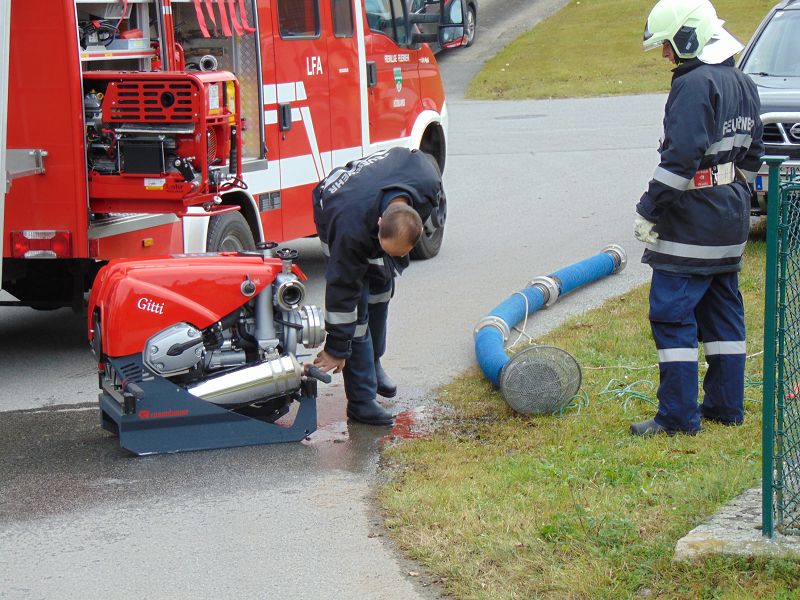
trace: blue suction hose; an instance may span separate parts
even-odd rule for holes
[[[551,306],[562,296],[571,292],[578,288],[623,270],[627,262],[626,253],[619,245],[609,245],[601,253],[568,266],[547,276],[535,278],[523,289],[509,297],[478,322],[474,330],[475,338],[475,350],[479,365],[487,378],[491,381],[494,387],[499,387],[499,381],[502,370],[510,359],[503,348],[509,338],[511,329],[527,315],[531,314],[544,306]]]

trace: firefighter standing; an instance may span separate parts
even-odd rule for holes
[[[636,208],[635,237],[646,244],[642,261],[652,267],[649,316],[659,358],[660,380],[658,391],[659,407],[654,419],[631,425],[632,435],[699,432],[701,418],[733,425],[744,422],[745,324],[743,302],[738,287],[738,273],[749,230],[750,188],[761,163],[763,149],[759,99],[755,84],[734,66],[733,56],[743,48],[724,28],[708,0],[659,0],[648,17],[643,42],[645,50],[662,47],[662,55],[676,64],[666,105],[659,166]],[[698,407],[698,340],[703,342],[708,369],[703,382],[704,400]]]
[[[394,417],[377,402],[376,395],[394,397],[397,387],[381,368],[380,359],[385,350],[388,303],[394,292],[394,279],[409,263],[408,255],[426,228],[441,227],[445,205],[440,171],[431,157],[418,150],[394,148],[370,155],[333,171],[313,191],[314,218],[324,253],[327,257],[326,274],[325,320],[327,335],[324,348],[315,359],[315,365],[324,371],[342,372],[347,400],[347,416],[357,421],[375,425],[391,425]]]

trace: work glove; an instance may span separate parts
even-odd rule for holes
[[[658,238],[658,233],[654,231],[655,223],[649,221],[645,219],[637,214],[637,215],[634,221],[634,234],[637,240],[647,244],[647,243],[651,244],[655,243]]]

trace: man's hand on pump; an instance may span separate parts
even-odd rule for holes
[[[340,373],[344,367],[346,360],[345,358],[338,358],[331,355],[323,350],[317,356],[314,360],[314,365],[322,371],[327,372],[333,370],[334,375]]]

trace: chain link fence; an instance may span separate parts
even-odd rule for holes
[[[767,268],[765,290],[764,397],[763,484],[763,533],[771,538],[775,531],[787,535],[800,535],[800,172],[780,166],[783,160],[770,157],[765,160],[770,166],[769,183],[767,241]]]

